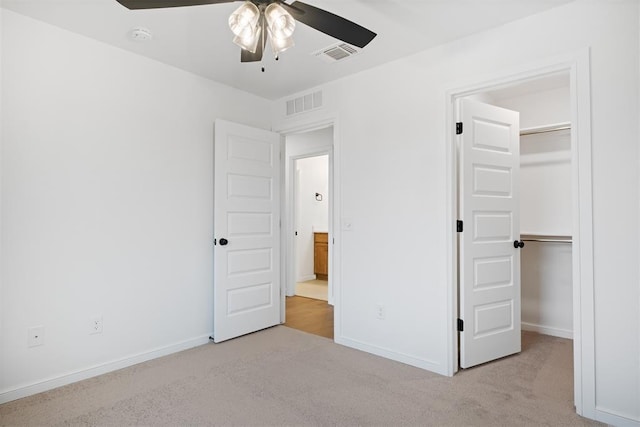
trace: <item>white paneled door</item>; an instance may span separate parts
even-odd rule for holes
[[[521,348],[520,311],[520,257],[518,184],[519,172],[519,113],[469,100],[461,100],[459,112],[462,124],[462,132],[459,141],[459,218],[463,221],[459,239],[460,324],[460,367],[466,368],[519,352]]]
[[[220,342],[275,325],[280,323],[280,196],[280,135],[275,133],[217,119],[215,123],[214,210],[214,231],[215,235],[214,258],[214,342]]]

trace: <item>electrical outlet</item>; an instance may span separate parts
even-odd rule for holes
[[[33,347],[40,346],[44,344],[44,326],[37,326],[28,328],[28,347]]]
[[[99,334],[103,332],[103,317],[101,316],[95,316],[90,319],[90,325],[89,334]]]
[[[375,307],[375,314],[377,319],[381,319],[381,320],[385,319],[386,314],[384,305],[380,304],[377,304]]]

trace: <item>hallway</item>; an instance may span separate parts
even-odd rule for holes
[[[333,320],[334,312],[333,306],[330,305],[325,301],[297,296],[286,297],[286,321],[284,325],[299,330],[331,339],[333,339],[333,332],[334,324]]]

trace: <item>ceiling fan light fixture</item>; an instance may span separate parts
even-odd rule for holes
[[[260,11],[257,6],[249,1],[246,1],[230,15],[228,22],[229,27],[235,36],[246,39],[256,33],[256,27],[257,29],[260,15]]]
[[[267,22],[267,26],[272,38],[283,39],[287,39],[291,37],[295,29],[295,19],[281,6],[277,3],[271,3],[265,9],[264,14]]]
[[[268,34],[270,35],[269,39],[272,49],[274,55],[276,56],[280,53],[294,46],[295,44],[292,37],[284,38],[279,38],[273,37],[271,33]]]
[[[252,33],[247,31],[240,35],[236,35],[233,40],[234,43],[239,46],[243,49],[248,51],[252,53],[256,52],[262,29],[260,25],[257,25]]]

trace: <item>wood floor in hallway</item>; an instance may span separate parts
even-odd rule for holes
[[[333,339],[334,321],[333,322],[334,313],[333,306],[329,304],[325,301],[297,296],[286,297],[286,321],[284,325],[299,330],[328,338]]]

